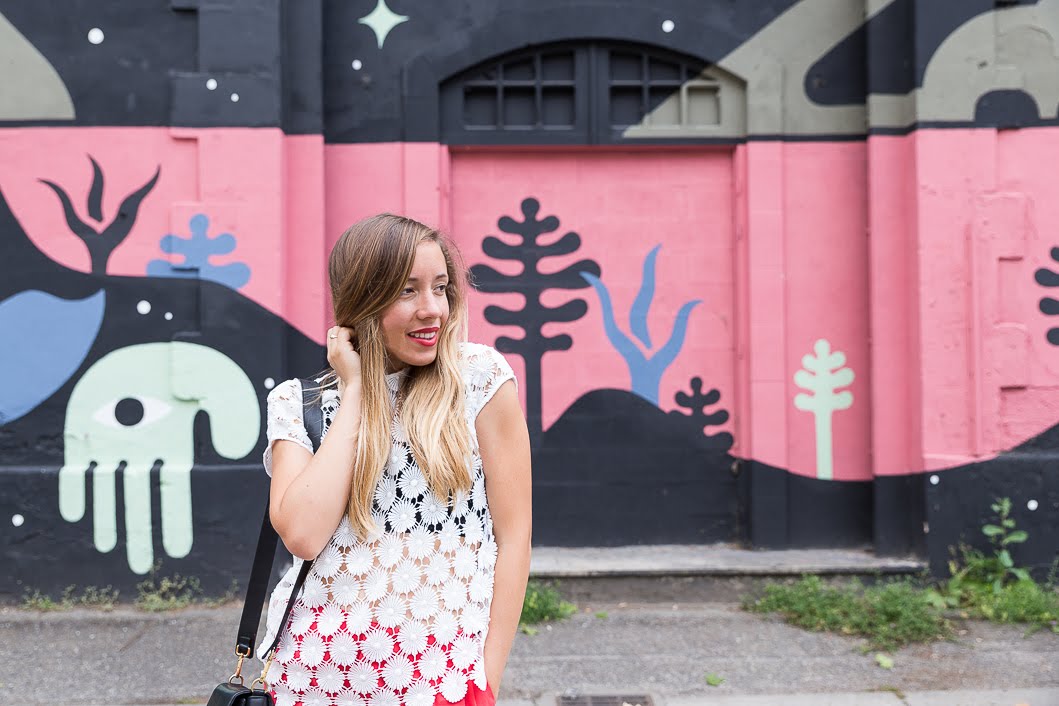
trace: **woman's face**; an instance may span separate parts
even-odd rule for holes
[[[427,241],[418,244],[411,274],[397,300],[382,312],[381,321],[384,342],[388,355],[387,373],[395,372],[409,366],[421,366],[431,364],[436,358],[439,335],[449,316],[449,306],[446,292],[448,278],[446,262],[440,246],[435,242]]]

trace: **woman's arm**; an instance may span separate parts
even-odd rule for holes
[[[486,481],[486,492],[498,549],[488,632],[484,649],[486,675],[494,694],[498,699],[501,679],[520,619],[529,573],[531,546],[531,456],[528,430],[513,381],[506,381],[477,415],[476,428]]]
[[[315,456],[294,442],[280,439],[273,442],[272,479],[270,489],[270,517],[274,528],[291,554],[306,560],[313,560],[328,542],[347,509],[360,424],[360,382],[358,377],[352,384],[343,386],[340,406]]]

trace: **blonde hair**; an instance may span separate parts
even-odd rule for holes
[[[361,360],[362,374],[361,421],[347,512],[352,529],[363,538],[377,530],[371,510],[375,487],[390,456],[392,409],[385,378],[388,355],[381,330],[381,315],[399,296],[412,272],[416,249],[421,242],[436,242],[444,255],[449,281],[446,291],[450,317],[438,333],[437,354],[432,364],[411,367],[402,380],[400,417],[411,451],[432,492],[445,504],[471,488],[471,440],[465,416],[465,394],[459,359],[460,345],[467,337],[466,289],[471,283],[457,248],[441,232],[409,218],[383,213],[355,223],[342,234],[329,255],[328,270],[335,324],[353,329]],[[319,390],[338,384],[338,374],[328,367]]]

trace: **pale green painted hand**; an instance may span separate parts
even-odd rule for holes
[[[193,420],[200,410],[208,412],[213,444],[220,455],[232,459],[244,458],[258,442],[261,419],[255,388],[241,368],[226,356],[209,347],[183,342],[138,344],[112,352],[95,363],[75,385],[68,405],[64,432],[65,460],[59,475],[59,502],[62,518],[74,523],[85,515],[86,471],[93,467],[93,541],[99,552],[111,552],[117,544],[116,469],[123,468],[124,510],[128,565],[136,574],[147,574],[154,562],[150,483],[151,469],[159,463],[162,545],[167,555],[177,559],[189,554],[193,543],[191,485],[191,470],[194,460]]]

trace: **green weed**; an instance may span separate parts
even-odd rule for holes
[[[149,612],[157,612],[180,609],[195,605],[207,607],[214,607],[222,605],[238,598],[238,584],[234,579],[229,588],[222,597],[205,597],[198,577],[184,577],[178,574],[171,576],[159,576],[160,563],[156,563],[146,579],[137,585],[138,595],[134,603],[138,609]]]
[[[523,633],[533,635],[538,631],[532,625],[555,620],[562,620],[577,612],[577,606],[563,599],[555,584],[547,584],[531,579],[528,583],[522,609],[519,626]]]
[[[90,607],[108,611],[113,609],[118,600],[119,592],[108,586],[101,588],[94,586],[87,586],[77,595],[77,585],[68,585],[57,599],[38,590],[28,591],[23,596],[21,607],[25,609],[46,612],[67,610],[77,607]]]
[[[863,652],[875,650],[889,651],[906,644],[950,638],[953,632],[949,617],[976,618],[996,622],[1028,624],[1030,633],[1046,627],[1059,634],[1059,595],[1056,591],[1055,576],[1059,561],[1054,562],[1045,585],[1036,583],[1028,571],[1015,565],[1009,547],[1028,540],[1028,532],[1018,529],[1010,515],[1012,506],[1009,498],[998,498],[991,506],[996,520],[983,525],[982,531],[992,544],[992,552],[983,552],[964,545],[959,546],[960,557],[949,563],[951,578],[932,586],[920,587],[907,578],[866,588],[857,581],[838,586],[827,586],[818,576],[805,576],[796,584],[768,584],[764,597],[756,600],[744,597],[743,608],[754,612],[777,613],[790,623],[807,629],[862,636],[868,640]]]
[[[843,586],[827,586],[819,576],[807,575],[793,585],[773,584],[766,586],[765,596],[757,600],[744,600],[743,607],[753,612],[779,613],[790,623],[810,630],[835,632],[840,634],[861,636],[867,639],[869,650],[889,651],[910,643],[944,639],[952,634],[952,627],[919,589],[906,580],[896,581],[866,588],[857,580]]]

